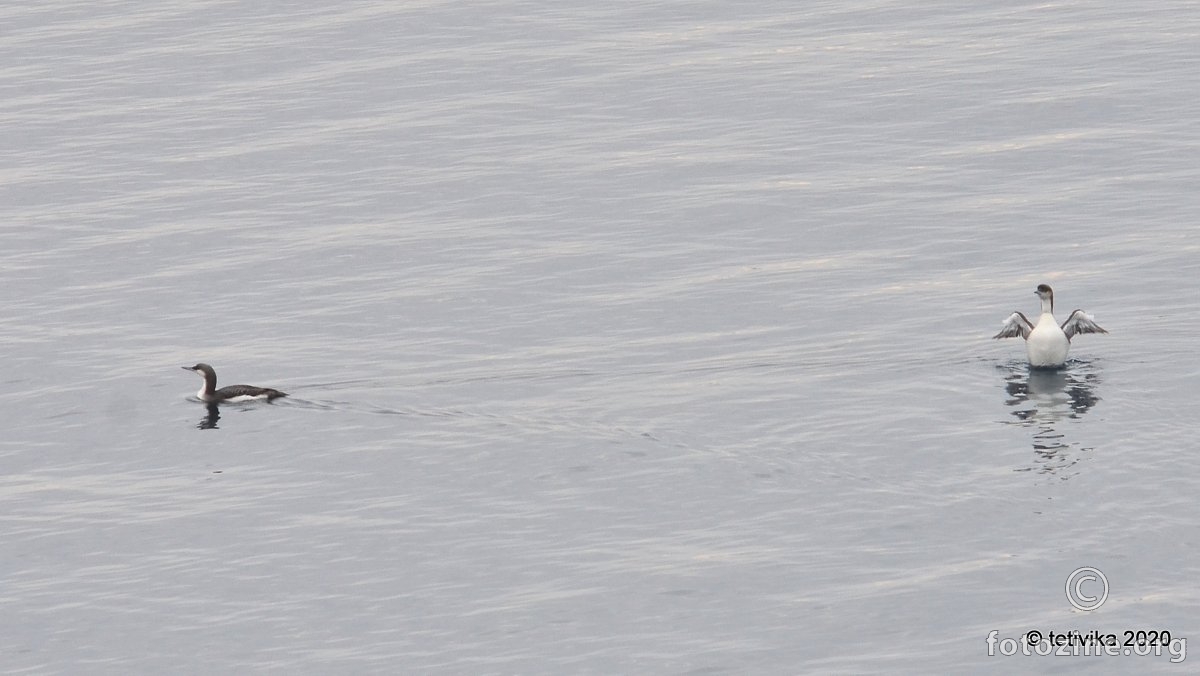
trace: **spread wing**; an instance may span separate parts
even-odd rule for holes
[[[1019,336],[1024,339],[1027,339],[1034,326],[1023,313],[1016,311],[1007,318],[1003,323],[1001,331],[993,337],[996,339],[1016,337]]]
[[[1109,332],[1095,323],[1094,317],[1079,309],[1075,309],[1063,323],[1061,326],[1069,341],[1077,334],[1096,333],[1106,334]]]

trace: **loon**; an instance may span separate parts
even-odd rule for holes
[[[1003,321],[1003,329],[993,338],[998,339],[1020,336],[1025,339],[1029,364],[1037,368],[1058,368],[1064,364],[1070,348],[1070,341],[1076,334],[1095,333],[1108,334],[1106,330],[1095,323],[1094,317],[1079,309],[1074,310],[1060,326],[1053,316],[1054,298],[1053,290],[1047,284],[1040,284],[1035,291],[1041,302],[1041,314],[1035,326],[1023,313],[1016,311]]]
[[[228,402],[236,402],[256,400],[271,400],[289,395],[278,390],[245,385],[231,385],[216,390],[216,375],[213,367],[205,363],[199,363],[194,366],[184,366],[183,369],[195,372],[204,379],[204,384],[197,393],[197,397],[203,401],[211,403]]]

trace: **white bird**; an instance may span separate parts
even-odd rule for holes
[[[1094,317],[1079,309],[1074,310],[1060,326],[1053,316],[1054,297],[1052,288],[1045,284],[1040,284],[1035,291],[1041,302],[1041,314],[1036,325],[1018,310],[1003,321],[1003,328],[994,338],[999,339],[1019,336],[1025,339],[1030,366],[1041,368],[1058,368],[1064,364],[1070,348],[1070,341],[1077,334],[1109,332],[1095,323]]]

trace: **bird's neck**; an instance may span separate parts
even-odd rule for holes
[[[1053,296],[1051,295],[1040,299],[1041,305],[1041,314],[1053,314]]]

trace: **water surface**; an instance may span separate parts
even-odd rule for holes
[[[1,10],[3,168],[0,174],[0,410],[1,666],[11,673],[680,673],[1177,672],[1164,657],[988,657],[988,632],[1168,630],[1176,637],[1198,637],[1195,551],[1200,473],[1192,469],[1198,258],[1196,16],[1187,5],[937,3],[915,8],[873,1],[838,3],[405,4],[71,3]],[[1033,311],[1040,282],[1053,284],[1061,309],[1087,308],[1111,334],[1080,337],[1062,374],[1029,373],[1019,341],[989,340],[1011,310]],[[270,406],[223,407],[216,418],[191,396],[199,383],[179,365],[211,362],[222,382],[278,387],[293,395]],[[1066,577],[1082,565],[1102,569],[1112,586],[1106,604],[1086,614],[1063,596]]]

